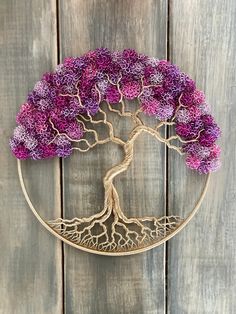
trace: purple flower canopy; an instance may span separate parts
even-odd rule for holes
[[[165,60],[160,60],[138,53],[134,50],[130,49],[112,52],[105,48],[100,48],[89,52],[80,57],[70,57],[65,59],[63,64],[57,66],[55,72],[45,74],[29,94],[26,102],[22,105],[16,118],[17,126],[10,141],[10,146],[13,153],[18,159],[41,159],[53,157],[67,157],[73,152],[73,140],[83,139],[84,131],[83,126],[77,120],[78,115],[89,115],[93,116],[98,112],[101,101],[105,101],[114,106],[119,103],[122,97],[127,100],[138,99],[142,110],[145,114],[156,117],[160,121],[174,121],[176,134],[184,141],[191,141],[182,145],[182,150],[186,155],[186,163],[189,168],[194,169],[201,173],[208,173],[219,168],[219,163],[220,147],[215,143],[220,135],[220,130],[210,113],[209,106],[206,102],[203,92],[196,89],[195,82],[184,73],[180,71],[178,67]]]

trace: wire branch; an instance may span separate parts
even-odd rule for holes
[[[171,126],[177,124],[175,122],[171,122],[163,121],[159,123],[155,128],[155,130],[156,130],[160,129],[163,125],[167,126]]]
[[[79,139],[81,140],[77,141],[83,143],[84,141],[87,145],[87,148],[83,149],[81,147],[77,147],[77,146],[72,149],[77,150],[81,152],[86,152],[90,149],[98,145],[104,144],[110,142],[110,141],[122,146],[126,143],[119,138],[114,135],[114,131],[112,123],[107,120],[107,115],[105,111],[100,108],[99,107],[99,112],[103,115],[103,119],[96,120],[88,113],[86,118],[84,115],[79,114],[77,118],[78,122],[82,123],[84,131],[88,133],[92,133],[94,136],[95,142],[92,144],[88,143],[88,141],[83,139]],[[108,128],[109,135],[107,138],[103,139],[99,139],[97,131],[95,129],[87,128],[84,122],[88,122],[95,125],[101,124],[105,124]]]
[[[87,144],[87,148],[84,148],[84,149],[80,147],[76,146],[75,146],[71,149],[76,150],[77,150],[84,153],[85,152],[86,152],[93,148],[97,145],[101,145],[109,142],[110,140],[111,139],[107,138],[103,140],[100,140],[96,141],[92,144],[89,143],[88,140],[84,139],[80,139],[80,140],[76,142],[81,143],[85,142]]]
[[[78,99],[79,103],[79,105],[82,109],[84,107],[81,100],[79,93],[79,91],[78,87],[76,87],[77,89],[77,94],[59,94],[59,96],[68,97],[74,98],[74,97]]]
[[[84,143],[88,146],[85,148],[77,147],[77,146],[72,149],[78,150],[82,152],[86,152],[97,145],[100,145],[111,141],[119,145],[123,146],[127,143],[114,135],[114,130],[113,125],[109,120],[108,122],[107,113],[99,107],[99,112],[102,116],[102,119],[97,120],[92,117],[90,113],[87,113],[87,117],[81,114],[76,118],[77,122],[82,124],[84,132],[93,134],[94,142],[90,143],[87,139],[83,139],[77,140],[73,139],[64,132],[60,133],[51,120],[49,120],[52,127],[56,132],[56,136],[51,142],[55,140],[57,136],[64,135],[68,139],[73,142],[80,143]],[[183,140],[180,136],[176,135],[171,136],[168,138],[164,138],[160,135],[159,130],[162,126],[171,126],[176,124],[174,121],[176,117],[178,110],[182,107],[186,107],[181,101],[182,93],[179,97],[178,101],[179,105],[177,107],[174,115],[171,121],[163,121],[158,124],[153,128],[146,127],[138,114],[142,112],[142,108],[138,108],[135,112],[125,110],[126,106],[125,100],[120,87],[120,83],[122,76],[120,75],[116,83],[112,82],[109,76],[110,75],[106,75],[109,83],[117,87],[120,97],[119,103],[122,108],[118,109],[114,108],[107,100],[106,102],[108,110],[117,114],[121,117],[127,117],[131,118],[135,125],[133,131],[138,129],[136,127],[141,127],[143,131],[150,133],[154,136],[160,141],[166,144],[170,148],[176,150],[179,154],[183,154],[181,147],[171,144],[171,140],[178,140],[182,143],[188,143],[197,141],[199,137],[202,130],[201,130],[196,138],[189,140]],[[109,136],[103,139],[99,139],[97,131],[95,129],[87,128],[85,122],[93,124],[93,125],[104,124],[108,127]],[[83,107],[79,94],[79,87],[77,83],[76,88],[78,93],[74,95],[70,94],[59,94],[62,96],[72,97],[76,97],[79,101],[80,106]],[[141,91],[137,98],[140,104],[139,96],[141,96],[145,88],[156,86],[152,84],[148,85],[144,85],[143,77],[141,77]],[[98,103],[100,104],[102,100],[102,96],[99,88],[95,84],[95,89],[98,94]]]
[[[106,75],[109,82],[111,84],[117,87],[117,89],[120,95],[120,98],[118,103],[121,104],[121,110],[116,109],[112,108],[111,104],[107,101],[107,106],[110,111],[118,114],[119,116],[128,117],[132,118],[133,122],[138,125],[144,124],[138,116],[138,112],[132,113],[134,112],[128,111],[126,111],[125,108],[126,106],[123,94],[120,87],[120,82],[122,77],[121,74],[117,82],[118,83],[114,83],[110,80],[109,75]],[[99,92],[100,94],[100,91]]]
[[[48,143],[50,144],[54,142],[58,136],[64,136],[69,140],[73,142],[78,142],[79,140],[74,139],[70,137],[67,133],[63,132],[61,133],[55,126],[50,117],[49,120],[49,121],[51,125],[53,130],[56,131],[56,136]]]
[[[179,135],[175,135],[171,136],[165,140],[169,141],[178,139],[181,143],[187,143],[196,142],[199,138],[203,129],[199,131],[197,137],[196,137],[193,139],[187,140],[183,140]]]
[[[84,123],[78,119],[77,120],[78,123],[81,123],[84,129],[87,133],[91,133],[90,132],[94,134],[95,141],[94,143],[90,143],[88,140],[83,138],[78,140],[76,139],[71,138],[68,134],[64,132],[60,132],[55,126],[53,122],[52,122],[50,118],[49,121],[54,131],[55,129],[56,133],[56,134],[52,141],[49,144],[53,143],[59,135],[60,136],[64,136],[69,140],[76,143],[86,143],[87,146],[88,147],[83,149],[83,148],[77,146],[72,148],[74,150],[78,150],[81,152],[86,152],[97,145],[101,145],[106,143],[110,141],[110,138],[106,138],[101,140],[98,139],[98,135],[96,131],[91,129],[88,129],[86,128]]]
[[[139,98],[141,96],[146,88],[155,87],[159,86],[156,84],[154,84],[144,85],[143,78],[142,76],[140,80],[141,80],[141,90],[138,96],[136,97]]]
[[[171,120],[172,121],[174,121],[178,112],[181,107],[187,108],[186,107],[188,106],[186,106],[181,103],[181,99],[183,94],[181,92],[181,94],[178,99],[178,101],[179,105],[177,107],[175,111],[175,113]]]

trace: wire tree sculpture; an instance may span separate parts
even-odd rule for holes
[[[96,146],[112,142],[120,146],[124,153],[124,159],[118,164],[109,169],[103,179],[104,189],[104,206],[101,211],[89,217],[67,219],[59,218],[47,222],[47,225],[63,238],[80,247],[102,252],[125,252],[147,247],[163,239],[175,231],[184,220],[177,216],[151,217],[126,217],[120,205],[118,193],[114,185],[115,177],[128,169],[134,156],[134,142],[141,133],[147,133],[185,157],[186,165],[204,175],[219,168],[220,149],[215,143],[220,134],[220,130],[210,113],[209,107],[202,92],[196,89],[195,82],[175,66],[166,61],[148,57],[131,49],[111,52],[103,47],[89,52],[81,57],[66,58],[63,64],[58,65],[55,72],[44,74],[42,79],[35,86],[33,90],[28,96],[27,102],[22,105],[16,119],[18,124],[10,141],[11,150],[19,160],[28,158],[39,159],[54,157],[68,157],[74,151],[85,153]],[[109,118],[108,111],[117,114],[120,118],[124,117],[129,118],[133,126],[127,140],[118,137]],[[143,114],[156,117],[156,127],[147,126],[142,119]],[[166,139],[160,131],[165,125],[175,129],[175,134]],[[127,110],[127,104],[128,100],[136,100],[139,105],[137,110]],[[102,126],[107,129],[107,137],[101,139],[96,128]],[[106,110],[101,107],[102,102],[106,105]]]

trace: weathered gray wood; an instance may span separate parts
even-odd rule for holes
[[[236,26],[236,5],[234,1],[189,1],[170,1],[170,46],[171,60],[197,80],[198,86],[204,90],[213,108],[213,113],[223,130],[223,166],[221,172],[213,175],[208,195],[195,219],[175,238],[168,243],[168,313],[234,313],[236,308],[234,295],[236,274],[234,201],[235,197],[235,122],[236,115],[235,92],[236,79],[235,64],[236,40],[234,30]],[[1,1],[0,8],[0,41],[1,53],[0,103],[1,107],[0,124],[1,143],[0,166],[0,208],[1,212],[0,227],[1,248],[0,263],[0,313],[62,313],[62,302],[61,243],[42,228],[30,211],[23,197],[18,181],[15,161],[9,152],[8,140],[15,125],[15,116],[28,91],[32,88],[42,73],[53,68],[56,63],[56,1],[12,1]],[[65,313],[165,313],[165,248],[161,247],[137,256],[114,258],[89,255],[65,245]],[[131,47],[153,56],[165,57],[166,47],[167,3],[163,1],[70,0],[59,3],[61,56],[82,54],[90,49],[103,46],[113,49]],[[165,200],[163,191],[165,154],[162,146],[146,136],[139,139],[135,147],[136,153],[134,163],[127,172],[115,181],[126,215],[155,214],[158,206],[160,214],[164,212]],[[83,155],[75,155],[64,162],[64,213],[67,218],[89,215],[100,209],[103,204],[103,191],[101,179],[106,170],[117,162],[122,155],[115,146],[104,146]],[[60,216],[60,181],[58,160],[38,162],[28,162],[24,170],[29,193],[39,212],[49,218]],[[169,213],[188,214],[205,179],[186,170],[183,159],[174,153],[169,151]],[[125,123],[123,133],[127,128]]]
[[[0,104],[1,108],[0,123],[1,144],[0,163],[0,208],[1,212],[0,227],[1,250],[0,259],[0,313],[8,314],[30,314],[61,313],[62,305],[62,299],[61,244],[43,228],[30,211],[24,199],[20,186],[17,174],[16,159],[11,155],[8,144],[9,139],[15,126],[15,116],[19,109],[21,103],[25,101],[28,90],[32,89],[35,83],[44,72],[49,70],[56,65],[56,12],[55,1],[11,1],[5,0],[0,3],[0,66],[1,70],[0,83]],[[59,163],[55,160],[40,162],[28,162],[24,169],[29,192],[36,207],[41,213],[49,216],[60,214]]]
[[[164,246],[137,256],[113,258],[91,255],[65,245],[65,312],[87,314],[104,313],[164,313],[165,309],[165,251]],[[165,57],[166,51],[167,1],[125,1],[117,0],[107,1],[103,0],[95,1],[71,0],[61,2],[59,6],[61,55],[62,58],[69,55],[80,55],[91,49],[103,46],[113,49],[122,49],[130,47],[153,56]],[[165,166],[165,148],[148,137],[141,137],[135,145],[136,157],[130,169],[116,181],[122,205],[127,215],[163,214],[165,210],[164,184]],[[99,147],[85,154],[75,154],[64,162],[64,217],[70,219],[76,216],[86,216],[96,212],[103,207],[103,193],[102,178],[106,171],[120,159],[121,154],[117,147],[107,145]],[[124,124],[123,131],[127,129],[127,124]]]
[[[235,160],[236,153],[235,149],[236,133],[235,125],[236,113],[236,77],[235,72],[236,38],[235,34],[236,24],[236,2],[232,0],[228,1],[203,1],[180,0],[171,2],[170,10],[170,44],[171,60],[192,76],[197,81],[197,85],[206,92],[207,99],[212,105],[213,114],[223,130],[223,137],[220,143],[223,151],[222,156],[223,165],[221,171],[212,175],[210,186],[207,196],[198,214],[190,224],[177,236],[169,242],[169,260],[168,275],[169,279],[168,312],[172,314],[193,313],[235,313],[236,309],[235,293],[236,289],[236,264],[235,241],[236,236],[235,219],[235,195],[236,191],[235,180],[236,173]],[[169,206],[178,212],[185,213],[189,210],[197,196],[195,189],[199,181],[194,174],[184,180],[187,176],[183,161],[171,151],[169,161],[170,171]]]

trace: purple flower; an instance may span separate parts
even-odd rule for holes
[[[218,159],[206,159],[201,162],[201,164],[198,169],[199,173],[204,174],[206,174],[210,172],[213,172],[219,169],[220,165],[220,160]]]
[[[50,92],[50,88],[47,82],[43,80],[42,81],[38,81],[35,85],[34,88],[34,92],[40,97],[44,97],[48,96],[48,95]]]
[[[193,105],[194,99],[193,93],[190,93],[186,92],[184,93],[183,93],[181,98],[181,102],[183,105],[188,107],[189,106]]]
[[[141,88],[139,83],[135,81],[131,81],[126,83],[122,86],[121,91],[124,97],[128,99],[133,99],[137,97],[140,93]]]
[[[201,163],[201,160],[197,157],[193,155],[187,155],[186,160],[186,164],[190,169],[194,169],[194,170],[198,169]]]
[[[174,111],[174,107],[170,104],[166,103],[162,103],[161,106],[158,107],[155,115],[160,121],[165,121],[169,119],[173,116]]]
[[[138,53],[133,49],[125,49],[122,54],[122,56],[124,59],[125,60],[132,62],[134,62],[138,60]]]
[[[157,111],[160,106],[160,102],[156,99],[151,97],[150,98],[144,99],[141,104],[142,111],[148,115],[156,115]]]
[[[107,88],[106,93],[106,99],[109,103],[113,104],[114,103],[118,103],[120,100],[121,96],[118,90],[115,86],[111,85]]]
[[[56,149],[56,153],[58,157],[62,157],[62,158],[70,156],[72,152],[72,146],[70,145],[66,145],[64,146],[58,146]]]
[[[198,90],[195,90],[193,94],[193,100],[195,105],[199,105],[204,103],[205,101],[205,96],[203,92]]]
[[[66,129],[66,133],[69,137],[73,139],[77,139],[77,140],[81,138],[82,138],[83,134],[83,128],[81,124],[80,124],[75,120],[69,123],[67,128]]]
[[[26,159],[30,157],[29,151],[24,145],[20,144],[12,150],[13,154],[17,157],[15,158],[22,159]]]
[[[185,123],[185,124],[191,121],[191,116],[189,110],[188,110],[185,108],[178,110],[176,114],[176,119],[178,122],[179,123]]]
[[[214,143],[219,137],[221,133],[220,129],[216,124],[212,124],[214,125],[209,126],[205,129],[204,130],[201,134],[200,138],[199,139],[199,143],[203,146],[212,146]]]
[[[42,148],[43,155],[43,158],[51,158],[57,156],[56,147],[56,145],[52,143],[52,144],[46,145],[45,144]]]
[[[180,123],[176,125],[176,132],[180,137],[185,138],[189,137],[189,136],[191,133],[191,126],[190,124]]]
[[[86,111],[86,113],[88,113],[92,115],[95,115],[98,111],[99,107],[99,103],[96,101],[92,99],[88,99],[84,102],[83,106],[84,104],[84,108]]]

